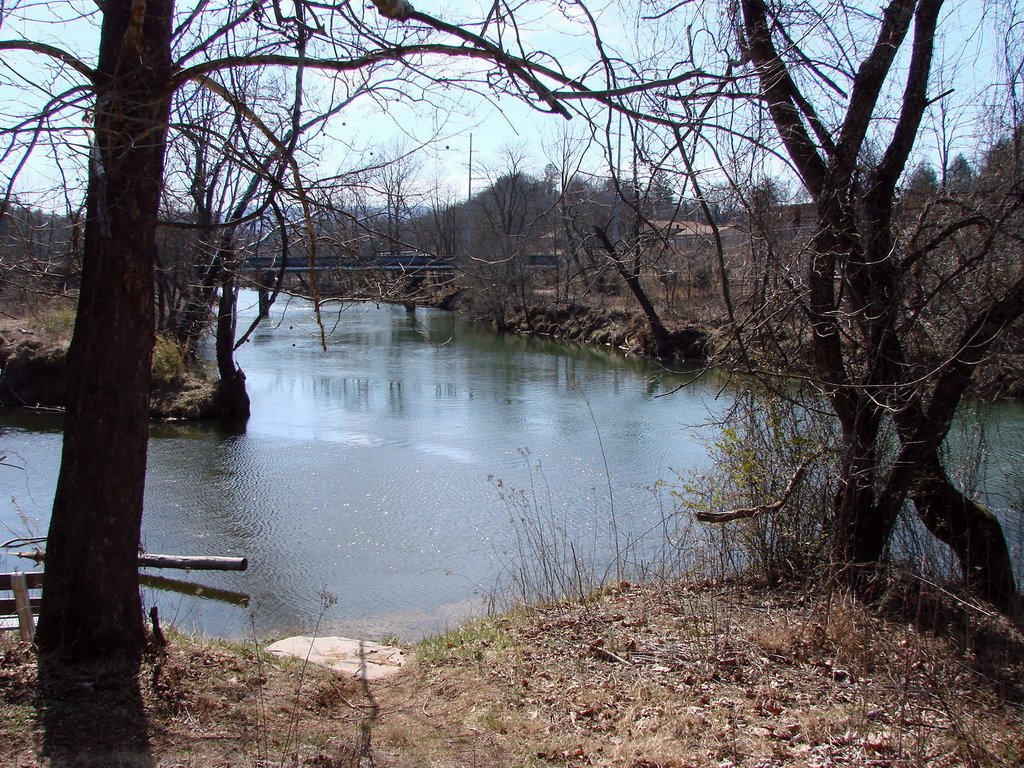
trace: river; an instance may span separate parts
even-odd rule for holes
[[[154,424],[151,431],[142,543],[147,552],[248,557],[247,572],[161,573],[202,587],[199,595],[146,586],[145,601],[159,606],[162,618],[185,630],[238,639],[314,631],[372,638],[395,636],[410,640],[451,627],[508,593],[523,565],[542,580],[540,549],[603,576],[614,564],[612,553],[630,543],[631,565],[679,562],[675,550],[664,551],[663,520],[671,505],[658,483],[707,465],[708,419],[727,405],[730,396],[720,381],[664,368],[608,350],[496,334],[443,312],[370,304],[327,305],[324,318],[329,337],[325,352],[308,303],[282,300],[236,357],[248,378],[253,413],[243,430],[230,431],[214,424]],[[0,409],[0,449],[18,469],[0,466],[0,524],[11,537],[45,533],[59,465],[60,416]],[[996,406],[988,440],[990,492],[999,507],[1018,502],[1024,479],[1024,410],[1017,404]],[[243,294],[240,328],[254,316],[255,295]],[[1007,531],[1019,557],[1022,537],[1019,514]],[[0,550],[0,569],[25,568],[26,562]]]
[[[543,521],[546,544],[559,549],[571,539],[576,559],[603,573],[617,537],[620,546],[659,526],[666,504],[651,486],[707,462],[701,426],[724,402],[718,387],[611,351],[495,334],[443,312],[370,304],[327,305],[328,345],[324,352],[307,302],[278,302],[273,315],[236,354],[247,378],[253,413],[243,431],[232,433],[212,424],[155,424],[151,430],[142,542],[147,552],[246,556],[250,567],[245,573],[191,573],[186,580],[251,596],[247,608],[219,600],[147,588],[145,600],[159,604],[163,620],[220,637],[310,632],[323,614],[320,631],[371,637],[396,635],[410,639],[441,630],[485,609],[489,599],[503,591],[525,548],[523,516]],[[45,533],[59,466],[60,416],[7,410],[0,412],[0,448],[19,469],[0,467],[0,523],[11,537]],[[255,296],[244,294],[240,327],[253,316]],[[0,551],[0,569],[27,565]],[[338,601],[323,613],[323,593]]]

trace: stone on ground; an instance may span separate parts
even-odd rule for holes
[[[267,651],[276,656],[291,656],[330,668],[340,673],[358,677],[364,674],[368,680],[380,679],[398,672],[405,663],[405,654],[401,649],[360,640],[340,637],[321,637],[295,636],[278,641],[268,646]]]

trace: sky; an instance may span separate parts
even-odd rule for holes
[[[393,99],[386,104],[364,102],[350,107],[334,120],[315,153],[326,173],[341,172],[373,161],[397,143],[408,148],[436,139],[434,147],[421,153],[425,173],[440,175],[451,189],[469,191],[470,179],[477,188],[501,166],[509,147],[524,148],[534,159],[525,170],[543,173],[542,138],[558,129],[561,118],[540,114],[512,98],[497,99],[483,87],[476,95],[451,91],[429,101]],[[93,0],[48,3],[7,0],[0,13],[0,39],[29,39],[61,47],[92,65],[98,48],[99,14]],[[55,141],[62,145],[61,153],[78,155],[80,161],[54,165],[55,150],[45,140],[36,146],[30,161],[19,167],[21,155],[15,152],[0,162],[0,181],[7,183],[16,169],[18,176],[18,190],[24,193],[51,191],[36,202],[44,207],[64,208],[63,193],[53,192],[59,187],[77,188],[84,184],[84,154],[87,150],[84,108],[68,110]],[[49,92],[65,90],[75,79],[59,73],[41,54],[5,51],[0,63],[0,126],[12,125],[28,104],[42,104]],[[570,68],[574,60],[584,62],[582,51],[590,41],[558,14],[541,15],[537,9],[548,4],[526,3],[520,16],[524,44],[556,53],[560,63]],[[436,0],[419,0],[422,11],[451,19],[474,18],[472,0],[451,11]],[[330,91],[325,78],[308,77],[311,98]],[[598,16],[607,16],[614,6],[592,5]],[[178,3],[179,14],[192,4]]]
[[[476,190],[500,173],[509,150],[526,154],[525,170],[540,175],[546,163],[545,150],[565,127],[561,118],[539,114],[511,98],[496,99],[483,88],[481,96],[455,92],[449,108],[432,97],[428,102],[397,99],[345,109],[321,140],[316,151],[318,170],[332,174],[373,162],[398,142],[410,147],[437,137],[433,148],[420,152],[424,175],[441,177],[457,198],[472,185]],[[944,144],[969,154],[981,144],[977,121],[965,119],[969,111],[979,107],[961,94],[984,94],[993,76],[991,43],[985,29],[1006,22],[998,13],[1015,13],[1012,7],[980,0],[949,4],[939,46],[954,69],[946,70],[941,84],[952,90],[947,111],[936,110],[920,141],[920,156],[936,161]],[[0,39],[25,37],[60,46],[92,63],[98,46],[98,14],[94,0],[62,0],[48,3],[35,0],[5,0],[0,13]],[[593,59],[593,42],[575,7],[567,0],[553,0],[565,13],[552,12],[550,2],[525,2],[519,7],[520,33],[527,48],[551,52],[569,72],[582,72]],[[5,52],[0,62],[0,124],[8,126],[33,98],[37,100],[44,91],[65,89],[73,80],[48,67],[45,56]],[[644,36],[634,13],[621,12],[615,0],[599,0],[587,4],[600,25],[603,42],[638,59],[672,45],[672,31],[683,32],[681,22],[660,36]],[[19,191],[83,187],[84,163],[65,164],[60,172],[52,162],[53,151],[44,140],[37,148],[31,161],[19,169]],[[443,19],[477,18],[478,0],[417,0],[418,9]],[[58,138],[81,157],[87,146],[83,110],[71,110]],[[6,182],[17,167],[18,154],[0,160],[0,183]],[[47,207],[64,208],[63,194],[51,194]],[[312,79],[311,95],[325,89],[324,80]],[[567,129],[580,132],[585,128],[577,118]],[[179,15],[195,3],[178,2]],[[865,3],[864,10],[874,12],[877,3]],[[11,84],[28,85],[28,90],[13,88]]]

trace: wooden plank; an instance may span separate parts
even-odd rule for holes
[[[187,570],[206,570],[243,571],[247,570],[248,562],[246,557],[193,556],[154,554],[139,554],[138,559],[138,567],[182,569]],[[35,550],[30,552],[17,552],[17,556],[35,560],[38,563],[45,560],[45,550]],[[0,590],[9,589],[3,578],[4,574],[0,574]]]
[[[21,634],[21,639],[30,642],[34,634],[34,612],[38,611],[41,598],[30,594],[30,590],[40,590],[42,585],[43,572],[30,572],[26,573],[14,572],[12,573],[0,573],[0,592],[8,591],[13,592],[13,598],[0,598],[0,631],[18,629]]]
[[[11,616],[16,615],[17,607],[15,599],[12,597],[8,598],[0,598],[0,615],[7,616]],[[38,608],[41,603],[40,597],[29,595],[29,602],[38,614]]]
[[[35,628],[33,613],[29,600],[27,579],[25,573],[13,573],[11,579],[17,610],[21,640],[27,642],[31,642],[34,636]]]
[[[20,575],[24,576],[28,589],[38,589],[42,587],[43,576],[43,572],[28,572]],[[12,578],[16,573],[0,573],[0,591],[9,591],[13,589]]]

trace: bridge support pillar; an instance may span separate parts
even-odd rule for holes
[[[259,281],[258,299],[259,307],[259,317],[266,320],[270,315],[270,301],[271,287],[275,278],[275,274],[272,270],[262,274]]]

